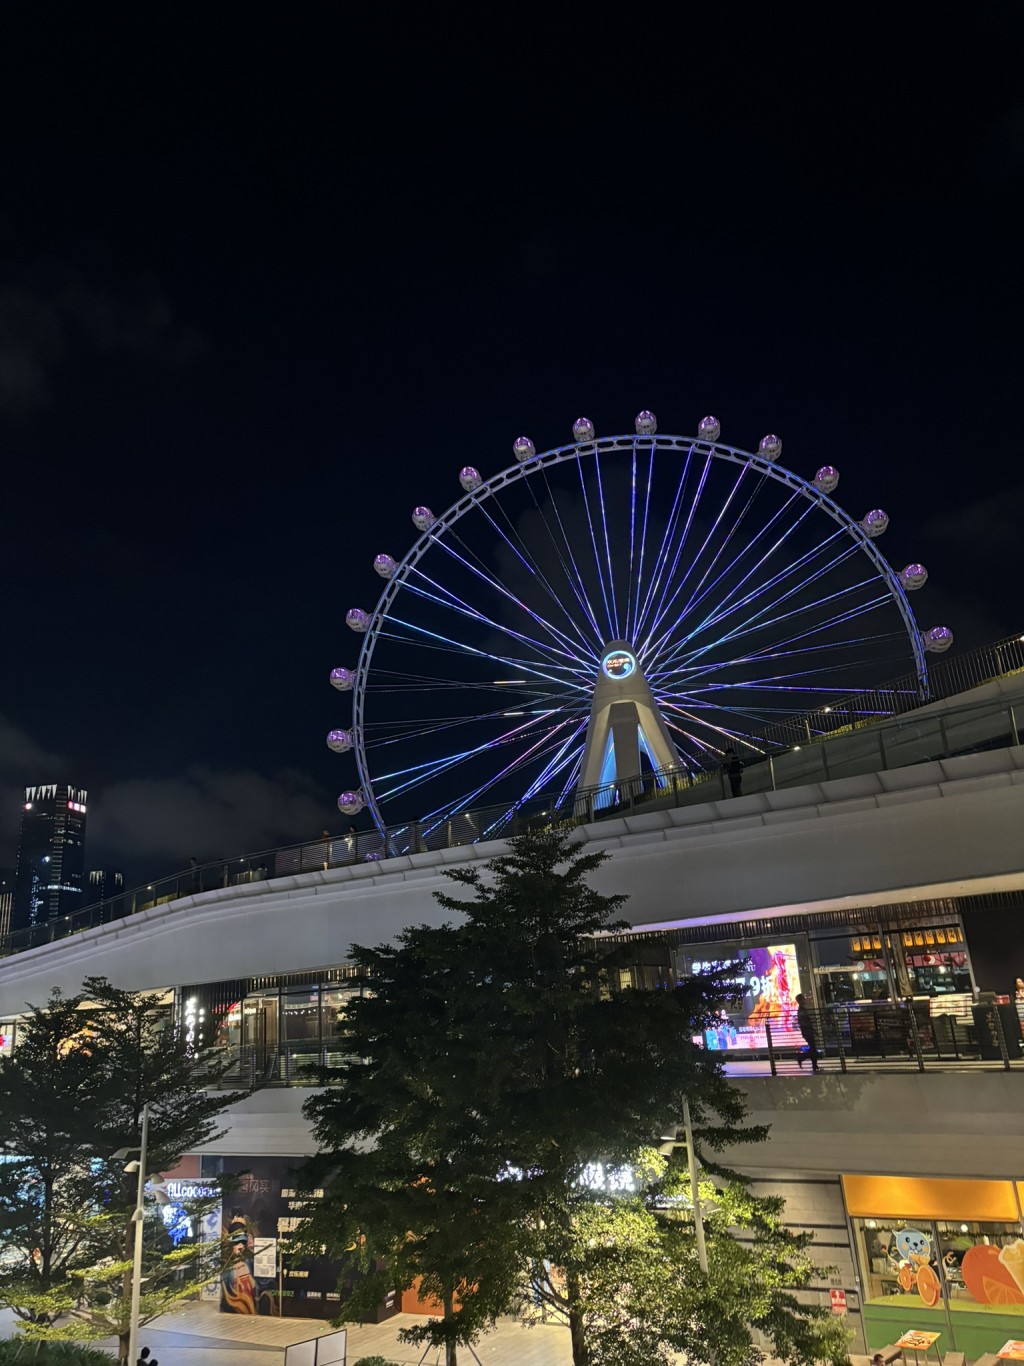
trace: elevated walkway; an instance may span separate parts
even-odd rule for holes
[[[602,892],[627,894],[626,917],[639,929],[652,929],[1002,891],[1024,888],[1024,747],[1015,746],[730,799],[600,820],[580,827],[580,838],[610,855],[593,881]],[[435,890],[452,890],[443,870],[458,863],[485,861],[507,848],[500,840],[234,885],[173,900],[0,960],[0,1017],[20,1014],[26,1001],[42,1002],[54,985],[71,992],[91,973],[103,973],[123,986],[140,989],[306,970],[346,961],[350,944],[387,941],[410,923],[440,923],[445,917],[432,897]]]

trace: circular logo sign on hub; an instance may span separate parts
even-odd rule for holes
[[[606,654],[602,661],[601,666],[605,675],[614,680],[622,680],[628,678],[635,670],[637,666],[635,657],[630,651],[623,649],[615,649]]]

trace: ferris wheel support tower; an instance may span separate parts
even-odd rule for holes
[[[602,655],[592,702],[578,786],[584,789],[639,777],[642,770],[642,758],[645,754],[654,770],[679,769],[678,753],[635,654],[627,642],[618,641],[608,644]]]

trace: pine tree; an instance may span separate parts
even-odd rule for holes
[[[407,930],[395,944],[352,950],[364,991],[347,1016],[349,1060],[330,1078],[341,1083],[306,1102],[322,1150],[307,1179],[326,1193],[307,1236],[351,1255],[368,1277],[342,1312],[356,1318],[392,1284],[403,1290],[417,1280],[443,1304],[445,1312],[414,1337],[445,1344],[447,1365],[454,1366],[458,1343],[472,1342],[497,1315],[548,1291],[570,1328],[575,1366],[601,1366],[614,1359],[615,1317],[595,1318],[595,1303],[615,1279],[596,1275],[594,1257],[603,1237],[611,1264],[628,1258],[637,1284],[679,1281],[678,1314],[642,1313],[639,1298],[630,1303],[657,1344],[682,1339],[686,1305],[707,1307],[726,1284],[703,1285],[692,1254],[693,1220],[672,1222],[658,1206],[664,1182],[678,1179],[678,1158],[652,1176],[652,1143],[674,1132],[687,1098],[702,1151],[764,1137],[764,1131],[743,1127],[745,1103],[722,1075],[719,1059],[692,1042],[728,996],[728,970],[657,991],[613,989],[628,950],[608,933],[625,898],[599,895],[587,881],[606,856],[585,852],[566,835],[546,830],[512,839],[510,851],[484,867],[453,868],[447,875],[471,897],[435,894],[460,923]],[[631,1204],[595,1188],[591,1176],[596,1162],[614,1173],[644,1171]],[[781,1341],[797,1340],[802,1331],[797,1310],[777,1297],[771,1303]],[[781,1247],[761,1241],[757,1254],[778,1260]]]
[[[148,1173],[171,1171],[181,1157],[216,1136],[218,1115],[238,1098],[237,1093],[208,1093],[223,1066],[193,1050],[151,993],[122,992],[102,978],[89,978],[74,997],[55,991],[45,1007],[31,1007],[14,1054],[0,1061],[0,1108],[9,1160],[0,1165],[0,1241],[9,1253],[0,1277],[0,1300],[21,1316],[25,1336],[49,1339],[118,1336],[120,1361],[127,1361],[136,1178],[113,1153],[140,1146],[143,1106],[150,1106]],[[175,1249],[152,1205],[145,1223],[141,1323],[161,1314],[220,1269],[218,1246],[192,1244]],[[197,1202],[188,1212],[196,1222],[213,1203]]]

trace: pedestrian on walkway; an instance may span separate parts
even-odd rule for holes
[[[729,748],[724,753],[723,773],[728,777],[732,797],[738,797],[742,795],[743,763],[733,749]]]
[[[819,1056],[813,1017],[810,1009],[807,1005],[804,994],[799,992],[795,999],[798,1007],[797,1014],[797,1025],[800,1033],[805,1041],[805,1048],[798,1053],[798,1063],[802,1071],[805,1055],[809,1056],[812,1066],[812,1072],[816,1073],[820,1071],[818,1060]]]

